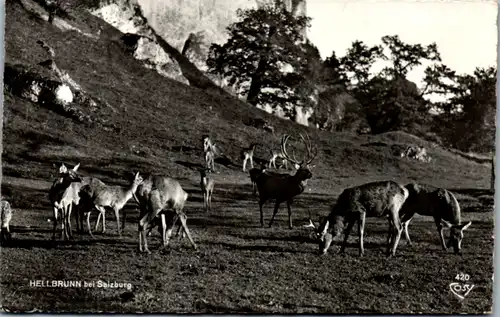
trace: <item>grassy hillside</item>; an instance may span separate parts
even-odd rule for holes
[[[29,14],[15,1],[7,1],[5,31],[6,63],[32,65],[47,59],[46,52],[36,43],[40,38],[55,49],[56,63],[101,104],[92,114],[95,123],[78,123],[51,110],[18,97],[5,90],[3,114],[2,194],[17,209],[12,224],[15,240],[10,247],[2,248],[2,304],[4,308],[23,310],[96,312],[100,311],[241,312],[411,313],[484,312],[491,306],[492,245],[490,241],[492,228],[491,197],[488,193],[490,168],[487,164],[479,164],[413,136],[397,132],[377,136],[322,132],[271,116],[229,96],[206,92],[163,77],[143,66],[126,53],[119,41],[120,32],[77,7],[72,12],[74,25],[92,34],[103,28],[100,39],[88,37],[74,31],[65,32]],[[178,178],[190,195],[186,209],[190,227],[201,250],[198,254],[187,248],[186,240],[173,240],[171,251],[158,252],[158,235],[150,237],[153,256],[137,254],[135,202],[125,208],[131,214],[122,240],[116,236],[113,218],[108,219],[108,232],[93,240],[83,233],[68,243],[50,243],[51,225],[47,220],[52,214],[46,193],[61,161],[70,164],[81,163],[81,174],[99,177],[108,184],[126,184],[131,171],[154,172]],[[465,254],[461,259],[440,250],[434,224],[427,218],[416,219],[410,227],[416,246],[400,245],[399,257],[391,262],[382,258],[382,243],[387,225],[385,219],[368,221],[366,238],[367,256],[359,259],[351,248],[348,257],[336,258],[334,254],[319,258],[314,254],[316,247],[305,228],[300,228],[310,214],[314,217],[327,214],[330,206],[345,187],[388,178],[403,183],[411,181],[423,182],[455,190],[465,211],[469,205],[479,213],[464,213],[463,218],[474,220],[474,226],[466,233]],[[255,141],[263,144],[256,152],[257,159],[268,160],[269,148],[277,148],[282,133],[308,133],[318,149],[312,181],[293,207],[295,230],[287,230],[285,213],[282,209],[273,229],[258,227],[258,208],[255,198],[251,196],[248,174],[241,172],[240,150]],[[198,168],[202,166],[201,136],[208,133],[224,154],[218,158],[213,213],[203,213],[198,187]],[[122,300],[123,289],[32,289],[28,284],[30,279],[128,281],[134,284],[133,299]],[[455,273],[462,270],[472,275],[478,286],[467,301],[461,302],[450,294],[447,288]],[[425,145],[432,160],[429,164],[393,156],[390,149],[392,144]],[[274,134],[250,125],[258,117],[274,126]],[[382,294],[393,294],[385,300]]]

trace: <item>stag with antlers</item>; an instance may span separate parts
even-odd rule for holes
[[[299,167],[294,175],[281,174],[281,175],[262,173],[256,180],[259,196],[260,220],[261,226],[263,226],[263,206],[265,202],[271,199],[275,199],[275,205],[273,214],[268,227],[271,227],[279,207],[282,202],[286,202],[287,204],[289,219],[289,228],[293,228],[291,207],[294,197],[300,194],[304,191],[308,179],[312,177],[310,169],[310,164],[317,155],[317,149],[312,147],[311,142],[308,136],[299,135],[301,139],[304,143],[307,150],[307,157],[299,163],[295,158],[291,158],[288,154],[286,148],[286,144],[290,136],[284,135],[281,141],[281,152],[285,158]]]

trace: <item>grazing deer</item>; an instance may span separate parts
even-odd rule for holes
[[[254,168],[253,158],[254,152],[256,148],[259,145],[256,143],[252,143],[249,148],[243,149],[240,154],[241,154],[241,158],[243,159],[243,172],[246,172],[246,166],[248,159],[250,162],[251,168]]]
[[[207,212],[212,209],[211,208],[211,203],[212,195],[215,183],[214,179],[207,177],[207,170],[205,169],[201,169],[200,172],[200,184],[201,190],[203,194],[204,204],[205,211]]]
[[[5,200],[1,200],[0,204],[1,212],[1,220],[0,237],[0,241],[2,244],[7,241],[11,240],[11,236],[10,229],[9,225],[12,218],[13,211],[9,202]]]
[[[144,181],[137,171],[131,183],[128,187],[116,186],[110,186],[106,185],[93,188],[88,185],[83,186],[80,192],[82,197],[91,205],[94,205],[95,207],[100,213],[97,220],[96,227],[97,230],[101,217],[102,217],[103,225],[103,234],[105,231],[105,207],[109,207],[113,208],[116,218],[118,235],[121,236],[121,231],[119,219],[119,212],[133,196],[139,185]],[[89,226],[90,211],[92,210],[89,210],[87,216],[87,222]],[[89,233],[90,231],[90,225],[89,227]]]
[[[180,219],[182,227],[194,249],[198,249],[192,238],[186,223],[187,218],[183,210],[188,195],[182,188],[179,182],[169,177],[149,175],[138,188],[134,196],[140,208],[139,224],[138,228],[139,240],[139,248],[140,252],[144,251],[150,253],[147,243],[147,235],[157,223],[156,218],[160,215],[162,230],[162,243],[165,248],[168,244],[173,228],[178,218]],[[165,213],[169,209],[175,212],[173,224],[167,226],[166,217]]]
[[[263,206],[266,201],[270,199],[275,199],[275,205],[273,214],[268,227],[271,227],[275,216],[281,203],[286,201],[289,215],[289,229],[293,227],[292,223],[291,206],[294,197],[300,194],[304,191],[308,179],[312,177],[309,164],[313,161],[317,154],[317,149],[312,150],[311,142],[308,136],[306,141],[304,137],[300,135],[301,139],[306,146],[308,158],[300,162],[289,157],[286,150],[286,144],[290,136],[284,135],[281,142],[281,150],[285,159],[289,160],[293,163],[300,166],[294,175],[282,174],[274,174],[262,173],[257,177],[256,182],[259,193],[260,223],[263,227]]]
[[[389,223],[389,234],[391,237],[392,246],[388,244],[388,255],[395,255],[396,249],[399,242],[402,231],[402,227],[400,221],[399,212],[403,204],[409,195],[406,188],[392,181],[382,181],[378,182],[374,182],[346,189],[340,195],[336,203],[332,208],[329,216],[321,219],[318,229],[311,220],[309,226],[316,228],[317,236],[321,255],[326,253],[333,239],[341,234],[344,227],[344,239],[339,253],[343,253],[345,249],[350,232],[356,221],[358,222],[359,246],[360,257],[364,255],[363,237],[366,217],[388,217]],[[327,232],[331,224],[333,224],[333,235]]]
[[[59,210],[61,215],[61,226],[62,228],[61,235],[64,239],[68,239],[72,236],[71,229],[71,212],[73,203],[75,200],[79,200],[78,191],[75,192],[74,187],[70,186],[74,182],[81,182],[80,178],[76,173],[80,165],[79,163],[72,169],[68,169],[63,163],[59,169],[59,176],[53,183],[49,191],[49,199],[53,207],[54,220],[53,229],[53,239],[55,239],[55,234],[59,217]]]
[[[455,254],[459,254],[461,249],[461,245],[463,237],[463,231],[467,229],[471,224],[470,222],[461,225],[461,212],[459,204],[453,193],[445,189],[421,184],[411,183],[405,186],[409,193],[409,197],[405,202],[400,211],[401,220],[405,233],[405,237],[411,246],[411,242],[408,231],[408,226],[413,217],[416,213],[425,216],[433,216],[440,238],[443,251],[453,247]],[[444,227],[450,228],[450,238],[446,244],[443,233]]]

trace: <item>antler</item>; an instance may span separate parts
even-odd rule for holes
[[[315,146],[314,149],[313,149],[311,141],[308,135],[309,134],[306,134],[306,138],[301,134],[299,134],[300,137],[304,143],[306,147],[307,151],[307,155],[308,159],[304,160],[306,161],[306,165],[309,165],[314,159],[317,155],[317,149]],[[307,141],[306,139],[307,137]]]
[[[286,143],[290,137],[290,135],[283,135],[281,143],[281,151],[285,159],[286,159],[292,163],[300,165],[302,165],[303,161],[301,162],[299,162],[295,159],[290,158],[286,150]]]
[[[309,224],[302,226],[307,228],[311,227],[315,229],[316,229],[316,226],[310,218],[309,219]]]

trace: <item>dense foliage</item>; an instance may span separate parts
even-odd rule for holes
[[[473,75],[458,74],[441,63],[441,59],[436,42],[426,45],[405,43],[396,35],[382,37],[379,45],[369,46],[361,41],[354,41],[344,56],[338,58],[335,51],[323,61],[316,47],[304,39],[304,29],[309,26],[310,18],[303,16],[295,16],[286,10],[282,1],[262,7],[238,12],[240,20],[228,27],[230,37],[224,45],[212,44],[207,62],[210,72],[223,77],[230,86],[254,105],[269,105],[274,109],[281,108],[287,117],[293,117],[295,106],[314,107],[313,121],[320,129],[380,133],[398,130],[409,132],[466,151],[486,152],[493,150],[494,144],[496,99],[495,95],[496,69],[492,67],[485,69],[477,68]],[[407,79],[409,71],[427,64],[422,89]]]
[[[249,103],[255,105],[268,105],[272,107],[281,106],[290,117],[295,105],[308,105],[308,96],[312,93],[312,87],[307,79],[314,75],[316,67],[312,60],[320,61],[319,53],[315,47],[305,41],[304,30],[309,26],[310,18],[303,16],[295,16],[286,10],[285,5],[279,1],[256,9],[238,10],[239,21],[232,24],[227,28],[230,36],[228,40],[224,45],[212,44],[207,61],[209,72],[222,76],[241,96],[246,96]]]

